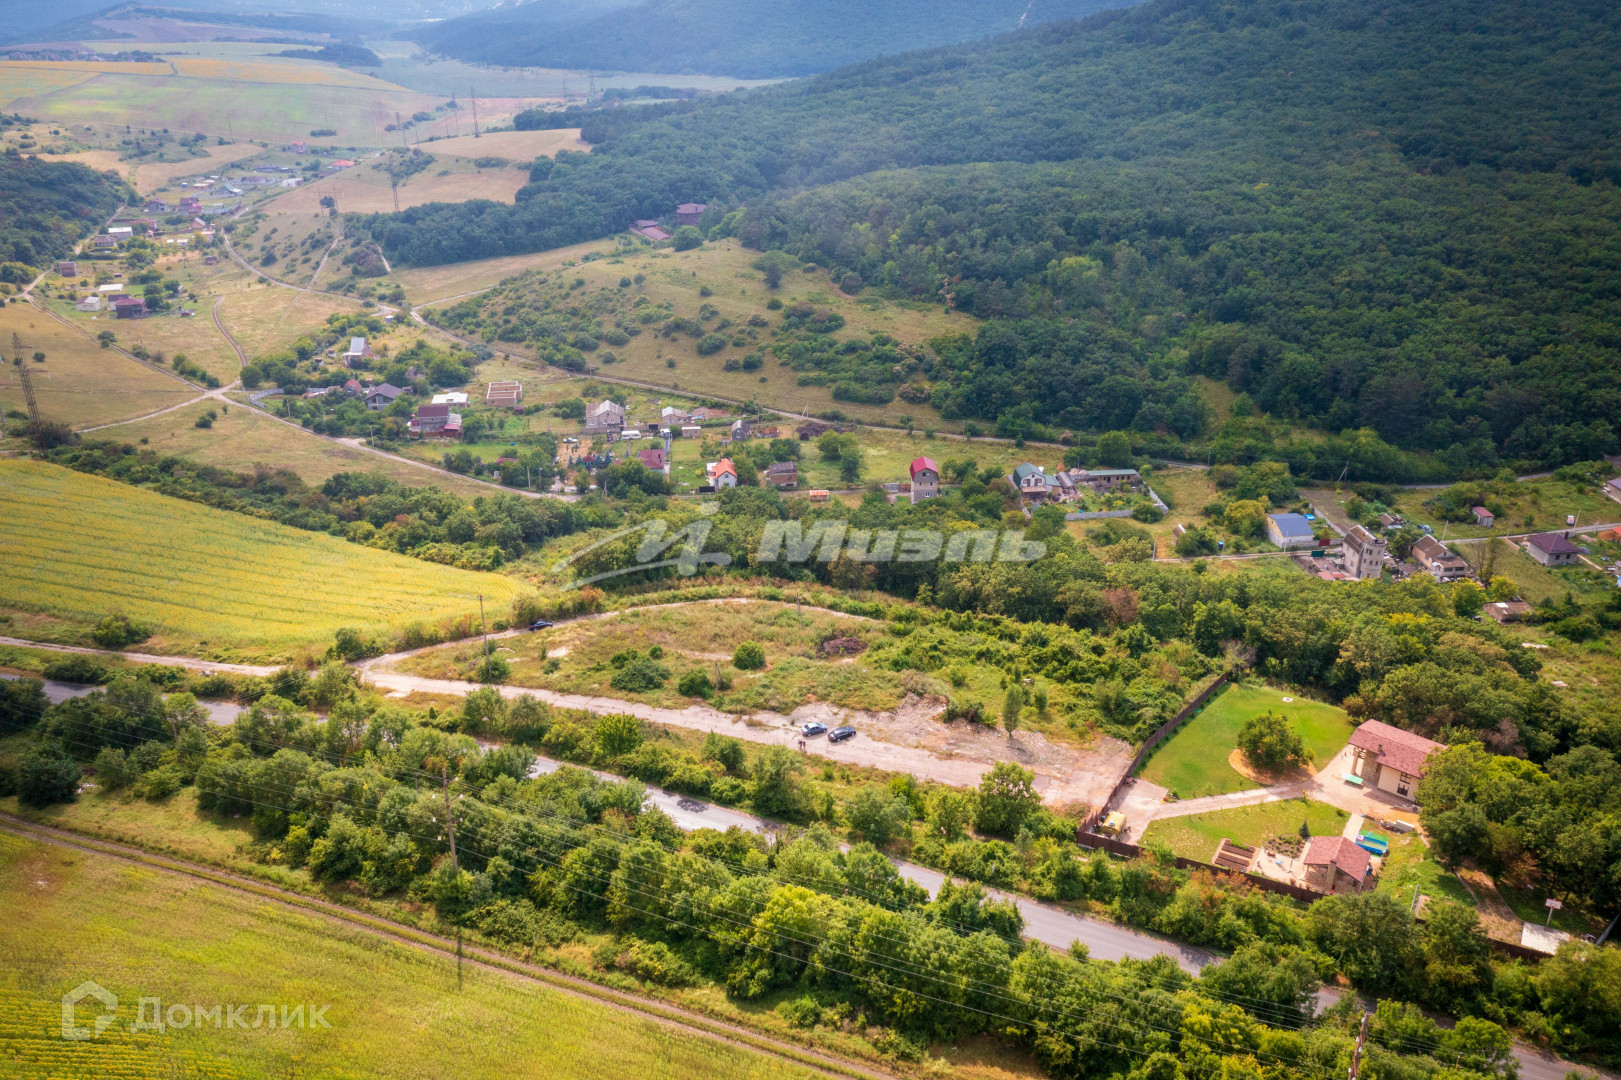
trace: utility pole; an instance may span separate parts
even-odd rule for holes
[[[450,780],[449,763],[446,759],[442,775],[450,853],[454,872],[459,879],[459,862],[457,854],[454,829],[455,825],[455,818],[450,797]],[[457,958],[458,990],[462,990],[463,980],[463,946],[461,920],[458,912],[457,925]]]
[[[1369,1016],[1367,1012],[1363,1010],[1359,1033],[1353,1051],[1347,1080],[1358,1080],[1361,1054],[1366,1040]]]
[[[478,594],[480,608],[481,628],[481,634],[483,641],[483,652],[486,665],[489,658],[487,631],[485,627],[485,621],[483,599],[482,594]]]
[[[398,187],[398,177],[391,170],[391,188],[393,200],[393,208],[395,213],[400,213],[400,208],[397,191]]]
[[[471,93],[470,98],[475,139],[480,138],[476,108],[476,87],[470,87]]]

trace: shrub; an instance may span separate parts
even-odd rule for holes
[[[134,622],[125,615],[108,615],[91,632],[92,641],[103,648],[117,649],[146,640],[151,635],[151,630]]]
[[[684,696],[707,699],[712,692],[713,688],[709,677],[704,671],[695,669],[687,672],[681,678],[678,684],[678,692]]]
[[[686,251],[695,249],[701,246],[703,242],[702,232],[695,226],[688,225],[679,227],[674,236],[673,246],[676,251]]]
[[[671,675],[666,667],[654,660],[646,658],[637,658],[626,661],[615,673],[610,680],[611,687],[624,692],[637,693],[645,693],[661,688]]]
[[[1250,762],[1258,768],[1274,772],[1297,766],[1310,761],[1313,755],[1304,746],[1299,734],[1288,724],[1286,717],[1269,709],[1267,712],[1250,718],[1244,722],[1237,739],[1238,745]]]
[[[1151,504],[1138,505],[1133,511],[1131,515],[1134,520],[1146,523],[1154,523],[1163,519],[1164,515],[1159,508]]]
[[[503,658],[493,655],[483,658],[474,670],[475,679],[482,683],[502,683],[510,676],[510,664]]]
[[[168,798],[178,792],[183,785],[183,776],[177,765],[166,765],[143,774],[138,785],[141,794],[151,800],[160,800]]]
[[[44,668],[42,673],[45,678],[58,681],[88,685],[102,685],[110,680],[110,673],[106,667],[89,657],[78,655],[69,655],[53,661]]]
[[[697,343],[696,348],[699,355],[711,355],[718,352],[727,346],[727,340],[723,335],[716,333],[709,333],[700,338]]]
[[[611,758],[630,753],[641,745],[642,737],[639,721],[633,716],[622,714],[614,714],[601,719],[596,725],[594,734],[598,750],[603,757]]]
[[[766,657],[762,646],[753,642],[744,642],[738,646],[734,653],[732,664],[740,670],[756,670],[763,669],[766,665]]]

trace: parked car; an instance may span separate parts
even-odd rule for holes
[[[832,730],[828,735],[828,742],[838,742],[853,737],[857,732],[853,727],[847,726],[842,726]]]
[[[803,736],[808,737],[822,734],[826,732],[827,728],[825,724],[813,721],[802,724],[800,731]]]
[[[527,627],[531,631],[537,631],[553,627],[554,623],[544,620],[536,620]]]

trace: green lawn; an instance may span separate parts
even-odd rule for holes
[[[1340,835],[1349,815],[1335,807],[1302,799],[1295,799],[1230,809],[1203,814],[1157,820],[1150,825],[1143,842],[1166,843],[1177,856],[1209,862],[1223,837],[1247,846],[1259,846],[1272,836],[1296,834],[1303,819],[1308,823],[1312,835]]]
[[[1378,878],[1377,891],[1391,894],[1404,903],[1412,904],[1415,886],[1419,893],[1450,900],[1472,907],[1476,905],[1475,899],[1455,876],[1444,869],[1415,833],[1399,834],[1385,830],[1390,837],[1390,848]]]
[[[0,937],[0,1054],[22,1076],[354,1077],[384,1074],[397,1078],[500,1075],[562,1078],[698,1076],[719,1080],[810,1075],[810,1071],[514,978],[468,965],[459,981],[454,961],[383,940],[372,934],[197,881],[94,855],[2,836],[0,840],[0,899],[8,913]],[[325,1005],[328,1028],[269,1025],[235,1029],[208,1024],[152,1036],[127,1033],[143,996],[178,1005],[246,1004],[250,1024],[259,1005]],[[60,996],[89,979],[118,995],[117,1023],[96,1039],[74,1043],[59,1038]],[[87,1025],[95,1010],[81,1009],[79,1023]]]
[[[1496,881],[1497,890],[1516,915],[1524,921],[1542,925],[1548,916],[1545,900],[1551,895],[1540,888],[1518,888]],[[1554,928],[1578,935],[1589,933],[1596,934],[1603,932],[1607,920],[1591,917],[1581,909],[1573,898],[1567,896],[1563,898],[1565,905],[1561,910],[1554,912],[1551,924]]]
[[[1228,759],[1244,721],[1271,708],[1285,715],[1301,736],[1319,766],[1331,758],[1347,741],[1355,725],[1341,708],[1310,700],[1264,684],[1232,684],[1220,693],[1151,756],[1139,775],[1148,781],[1160,785],[1184,799],[1251,789],[1260,786],[1231,769]]]

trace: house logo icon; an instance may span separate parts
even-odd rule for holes
[[[87,981],[62,996],[62,1038],[71,1041],[84,1041],[100,1035],[113,1023],[118,1007],[118,999],[116,995],[92,981]],[[93,998],[103,1006],[105,1011],[94,1019],[94,1029],[77,1026],[76,1005],[88,998]]]

